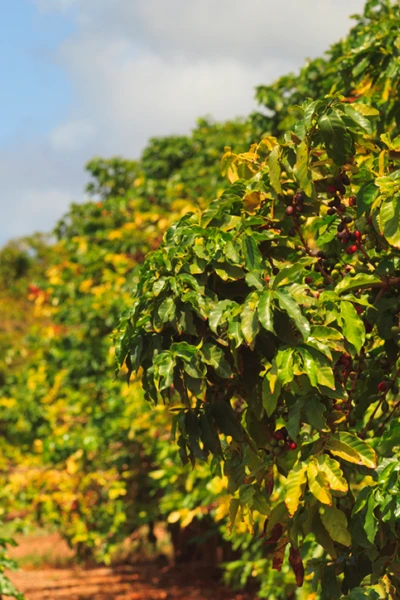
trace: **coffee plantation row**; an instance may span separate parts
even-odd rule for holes
[[[138,161],[94,158],[88,165],[90,201],[73,205],[50,237],[37,236],[12,242],[1,251],[0,311],[12,305],[0,338],[2,350],[0,402],[1,438],[1,518],[10,525],[38,524],[58,530],[83,561],[111,562],[123,541],[130,538],[136,550],[155,542],[155,525],[162,523],[172,538],[176,560],[201,559],[223,563],[225,581],[239,589],[250,585],[262,599],[371,599],[400,597],[399,527],[400,505],[400,359],[400,128],[400,5],[384,0],[370,0],[347,38],[332,47],[325,57],[308,62],[298,75],[289,75],[255,91],[261,110],[240,121],[217,123],[201,119],[191,134],[151,140]],[[5,576],[0,574],[0,593],[18,596]],[[0,568],[9,567],[4,539]]]

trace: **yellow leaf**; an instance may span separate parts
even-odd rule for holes
[[[382,96],[382,99],[385,103],[389,98],[391,93],[392,85],[392,79],[390,78],[386,79],[386,80]]]
[[[372,85],[372,81],[369,77],[365,79],[360,83],[360,85],[352,92],[355,94],[359,96],[363,96],[365,94],[369,91]]]
[[[263,200],[263,195],[259,192],[255,191],[248,194],[244,197],[244,204],[247,211],[252,211],[254,210],[260,206]]]
[[[270,151],[272,151],[275,146],[277,146],[278,142],[277,138],[273,136],[264,136],[258,145],[257,150],[263,150],[266,148]]]
[[[318,456],[318,469],[324,473],[327,477],[331,489],[335,491],[346,493],[348,490],[348,482],[344,477],[339,462],[325,454]]]
[[[237,168],[237,155],[232,153],[231,149],[229,147],[225,147],[225,152],[221,160],[221,171],[222,175],[228,179],[230,183],[233,183],[239,179]]]
[[[369,468],[375,468],[377,464],[377,458],[376,453],[372,447],[367,443],[359,438],[355,435],[348,432],[339,432],[327,440],[325,444],[325,448],[335,455],[351,463],[365,466]]]
[[[384,150],[382,150],[379,155],[379,174],[382,178],[384,176],[385,172],[385,155],[386,151]]]
[[[317,500],[324,504],[331,505],[332,503],[332,496],[329,490],[330,486],[327,476],[324,471],[320,471],[317,461],[314,458],[308,465],[307,472],[309,487],[310,490]]]
[[[305,485],[307,481],[307,463],[298,463],[289,473],[287,479],[286,486],[285,503],[289,513],[292,517],[294,515],[299,505],[300,500],[304,492]]]

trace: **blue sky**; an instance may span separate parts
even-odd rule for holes
[[[66,74],[54,60],[54,55],[61,42],[72,35],[75,28],[73,19],[61,14],[40,12],[36,4],[27,0],[7,0],[2,7],[2,23],[0,41],[0,69],[4,83],[1,102],[4,117],[0,122],[0,144],[5,145],[17,137],[33,137],[50,131],[62,118],[72,101],[73,90]]]
[[[84,201],[85,163],[95,155],[137,158],[150,136],[189,132],[199,116],[210,115],[219,120],[245,115],[255,108],[254,86],[272,81],[281,74],[298,69],[306,58],[320,55],[332,43],[347,33],[351,25],[349,15],[362,10],[363,0],[212,0],[42,0],[3,0],[0,45],[0,66],[2,77],[0,136],[0,246],[9,239],[39,231],[50,231],[66,211],[71,201]]]

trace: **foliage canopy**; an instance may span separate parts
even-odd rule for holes
[[[131,308],[123,317],[117,355],[120,367],[124,362],[130,371],[140,371],[147,399],[173,405],[181,458],[192,463],[212,457],[213,470],[221,464],[231,493],[231,526],[239,512],[264,515],[266,547],[277,570],[281,568],[286,548],[299,586],[304,582],[303,546],[311,537],[325,552],[307,563],[322,588],[322,598],[338,598],[363,584],[385,581],[390,595],[399,590],[398,543],[399,355],[400,217],[398,97],[399,75],[399,5],[375,1],[367,3],[365,14],[346,42],[334,47],[328,60],[311,63],[296,79],[281,79],[276,86],[257,91],[274,114],[266,123],[280,138],[266,135],[246,153],[236,154],[226,148],[221,167],[232,186],[205,209],[188,214],[167,230],[161,247],[146,258]],[[313,72],[315,99],[305,100],[302,90]],[[332,85],[340,63],[344,78]],[[228,441],[221,447],[220,434]]]

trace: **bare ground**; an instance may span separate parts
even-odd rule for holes
[[[186,564],[179,567],[161,566],[150,564],[129,566],[87,568],[43,566],[47,563],[54,565],[71,564],[72,554],[68,547],[57,534],[51,534],[18,539],[20,546],[12,551],[12,556],[24,565],[20,571],[10,574],[10,578],[19,590],[25,594],[27,600],[245,600],[255,600],[254,596],[234,592],[218,583],[218,570],[199,564]],[[42,563],[34,560],[42,557]],[[40,568],[34,568],[35,564],[40,564]]]

